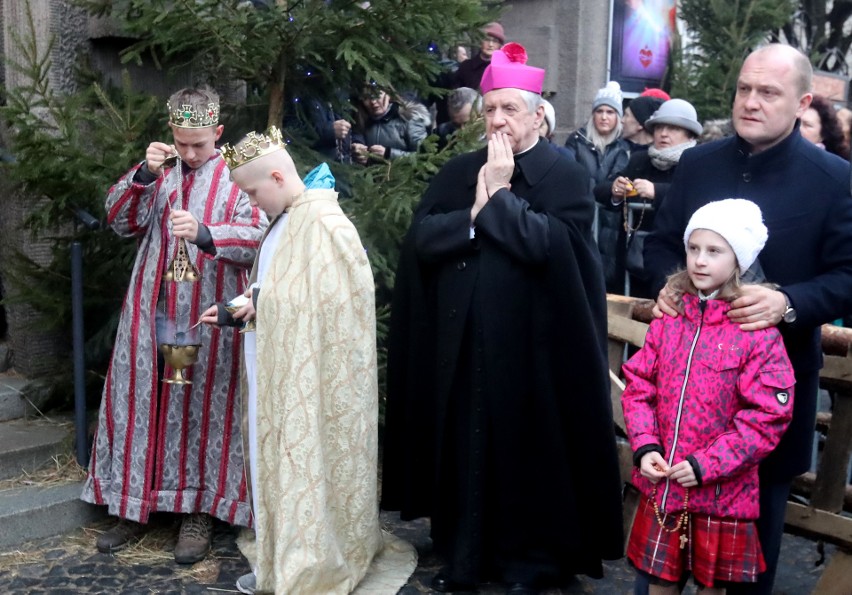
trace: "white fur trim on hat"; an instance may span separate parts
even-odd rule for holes
[[[544,105],[545,118],[548,128],[548,134],[551,135],[555,133],[556,123],[555,114],[555,110],[551,103],[545,99],[541,99],[543,107]]]
[[[745,272],[754,262],[767,241],[768,233],[759,207],[753,202],[743,199],[727,199],[709,203],[701,207],[691,216],[683,236],[684,245],[688,247],[688,239],[695,229],[705,229],[715,232],[724,238],[734,251],[741,274]]]
[[[603,105],[611,107],[618,113],[619,117],[623,117],[623,110],[622,106],[623,98],[620,86],[617,81],[609,81],[605,87],[598,90],[593,103],[592,109],[593,113],[599,107]]]

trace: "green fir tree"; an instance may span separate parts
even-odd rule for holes
[[[495,15],[485,9],[492,2],[477,0],[373,0],[369,2],[345,0],[75,0],[94,14],[110,16],[119,22],[124,32],[137,41],[123,52],[123,60],[141,62],[150,54],[158,64],[194,63],[204,71],[208,82],[216,86],[239,79],[264,92],[268,107],[266,125],[281,125],[293,100],[305,96],[339,105],[346,96],[371,80],[383,88],[427,94],[432,91],[430,84],[441,70],[438,50],[478,36],[478,29]]]
[[[86,357],[89,367],[90,397],[99,396],[114,337],[121,300],[127,284],[135,252],[133,243],[118,241],[113,233],[91,233],[76,225],[75,211],[81,208],[103,221],[105,193],[122,169],[131,166],[143,153],[148,139],[165,133],[160,99],[132,92],[127,76],[121,89],[107,89],[97,83],[95,75],[81,66],[79,73],[82,91],[68,96],[54,92],[49,83],[51,44],[39,49],[31,12],[27,29],[13,37],[22,58],[11,65],[29,83],[5,90],[1,114],[8,127],[7,148],[15,159],[2,164],[5,184],[15,189],[6,198],[25,196],[37,204],[24,224],[33,235],[52,241],[53,263],[42,267],[21,252],[3,266],[8,301],[27,303],[42,314],[41,327],[60,331],[70,342],[71,312],[70,243],[79,239],[83,245]],[[55,361],[54,374],[40,379],[55,394],[69,399],[72,385],[70,357]]]
[[[304,92],[333,103],[341,101],[340,89],[357,88],[369,79],[389,88],[428,92],[430,78],[440,66],[429,42],[448,46],[463,39],[487,20],[487,3],[476,0],[375,0],[368,11],[358,7],[359,3],[344,0],[283,2],[202,0],[136,1],[75,0],[90,9],[118,20],[126,34],[139,40],[124,53],[126,61],[151,57],[165,69],[188,62],[203,66],[204,81],[220,87],[244,79],[249,91],[246,107],[223,106],[223,118],[235,134],[281,122],[286,81],[289,95]],[[42,313],[44,326],[71,335],[69,243],[82,238],[85,254],[85,327],[90,401],[99,398],[122,302],[136,250],[135,242],[120,240],[109,229],[93,233],[74,228],[74,209],[84,208],[103,221],[104,196],[117,177],[140,159],[151,139],[167,138],[168,131],[162,111],[163,99],[135,91],[128,75],[117,89],[100,82],[100,75],[80,65],[78,93],[58,94],[49,85],[51,47],[38,49],[31,17],[28,30],[13,38],[24,58],[13,66],[30,82],[5,93],[5,105],[0,112],[9,131],[7,145],[15,160],[3,166],[8,181],[25,196],[42,199],[26,224],[33,234],[53,240],[54,262],[44,268],[20,254],[16,265],[4,264],[4,275],[15,287],[16,299],[27,302]],[[416,204],[432,176],[451,156],[480,145],[483,127],[480,120],[461,131],[441,152],[432,136],[416,154],[390,162],[379,159],[369,167],[331,164],[339,186],[348,189],[341,203],[358,228],[376,273],[380,343],[386,329],[398,249]],[[303,174],[322,160],[297,130],[291,134],[290,150]],[[72,382],[70,363],[67,357],[44,382],[70,402]],[[257,107],[269,108],[258,118]]]
[[[678,14],[687,24],[688,33],[682,47],[674,53],[671,95],[688,99],[696,108],[701,120],[730,117],[730,109],[740,66],[747,54],[761,43],[771,39],[771,33],[790,20],[796,7],[795,0],[681,0]]]

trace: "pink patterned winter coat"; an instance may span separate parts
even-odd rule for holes
[[[691,461],[700,485],[689,490],[688,510],[720,517],[755,519],[759,516],[758,487],[758,463],[775,448],[792,417],[794,374],[779,332],[774,328],[745,333],[725,315],[731,304],[721,300],[709,300],[701,304],[696,296],[686,295],[684,299],[684,315],[653,320],[648,331],[643,348],[622,367],[628,384],[622,398],[626,429],[637,467],[633,471],[633,484],[647,496],[651,496],[652,484],[638,472],[639,459],[649,451],[658,450],[671,466],[685,460]],[[683,509],[684,489],[676,481],[659,481],[656,498],[662,512],[677,513]]]

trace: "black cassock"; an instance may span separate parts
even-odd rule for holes
[[[389,344],[388,394],[384,444],[382,508],[400,511],[403,519],[431,516],[434,548],[448,563],[454,579],[467,582],[492,580],[557,584],[573,574],[602,575],[601,560],[622,557],[621,489],[609,391],[605,294],[598,253],[591,234],[593,208],[587,173],[542,142],[517,158],[510,190],[497,191],[476,218],[475,237],[470,238],[470,215],[478,172],[488,156],[485,149],[454,158],[436,175],[418,207],[403,246],[395,286]]]

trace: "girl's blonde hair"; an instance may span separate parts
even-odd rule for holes
[[[666,285],[670,290],[674,292],[678,309],[682,311],[683,295],[687,294],[698,295],[698,290],[690,278],[687,270],[680,269],[668,276]],[[731,275],[719,289],[716,299],[721,299],[729,302],[738,298],[741,294],[740,290],[742,286],[741,277],[738,266],[735,266]]]

